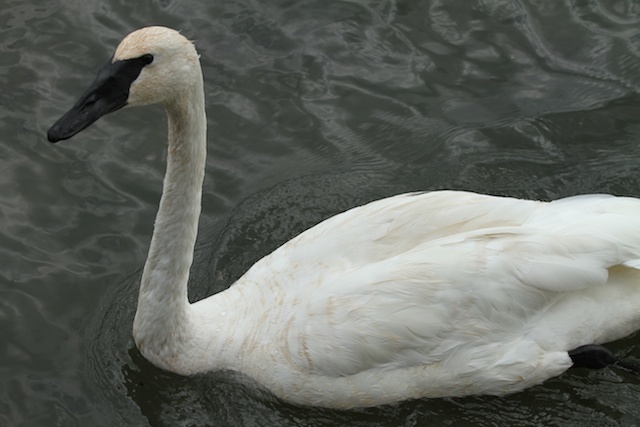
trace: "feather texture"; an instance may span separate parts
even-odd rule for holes
[[[242,361],[245,354],[269,355],[268,370],[275,365],[288,366],[291,371],[279,394],[300,403],[345,407],[392,402],[396,397],[431,397],[482,393],[499,394],[511,393],[558,375],[572,365],[566,351],[587,343],[598,343],[623,337],[640,327],[640,272],[626,264],[640,257],[640,200],[599,195],[575,197],[547,203],[458,192],[442,191],[396,196],[353,209],[329,219],[298,236],[256,264],[228,291],[196,304],[206,306],[221,294],[238,295],[238,303],[229,303],[229,308],[248,307],[236,320],[252,331],[252,339],[242,339],[232,352]],[[274,382],[253,357],[248,364],[230,363],[230,367],[248,373],[266,383]],[[340,387],[359,392],[349,398],[336,392]],[[300,384],[294,396],[286,390],[294,383]],[[377,385],[386,391],[375,394]]]

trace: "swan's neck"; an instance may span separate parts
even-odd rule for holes
[[[194,82],[193,93],[186,93],[178,99],[165,106],[168,118],[168,146],[167,167],[161,198],[147,260],[143,271],[137,309],[133,331],[135,341],[142,354],[157,365],[173,371],[170,364],[174,362],[193,330],[189,317],[190,309],[187,293],[187,286],[196,238],[201,207],[201,196],[206,160],[206,121],[202,80],[200,74],[200,82]]]

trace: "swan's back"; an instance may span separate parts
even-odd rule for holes
[[[534,211],[539,202],[497,197],[493,198],[473,193],[449,191],[437,191],[438,192],[404,194],[379,200],[347,211],[326,220],[298,236],[283,246],[288,256],[297,261],[302,262],[316,258],[348,263],[353,267],[360,265],[366,265],[401,254],[423,243],[470,231],[498,226],[517,226],[522,224]]]
[[[575,197],[549,203],[495,197],[459,192],[435,192],[399,196],[377,201],[335,216],[303,233],[254,265],[226,294],[248,308],[239,316],[245,337],[235,343],[241,365],[233,366],[270,385],[276,392],[298,387],[300,403],[315,404],[330,398],[333,406],[361,406],[364,400],[377,404],[393,401],[397,397],[431,397],[485,393],[502,394],[520,390],[563,372],[572,365],[567,351],[585,344],[609,341],[627,335],[640,327],[640,275],[634,267],[640,257],[640,201],[599,195]],[[355,390],[362,396],[349,398],[345,390]]]

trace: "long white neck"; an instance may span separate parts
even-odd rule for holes
[[[147,260],[143,271],[137,310],[134,322],[133,333],[137,345],[143,355],[157,365],[170,369],[166,364],[177,356],[183,344],[194,331],[189,318],[190,306],[187,293],[187,286],[196,238],[201,207],[201,197],[206,158],[206,118],[204,104],[204,95],[201,72],[194,83],[192,90],[165,106],[168,118],[168,146],[167,167],[161,198]]]

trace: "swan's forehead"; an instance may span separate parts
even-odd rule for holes
[[[164,27],[146,27],[131,33],[124,38],[117,48],[114,56],[113,61],[125,60],[139,57],[146,54],[153,54],[164,51],[183,48],[193,44],[178,32],[172,29]]]

